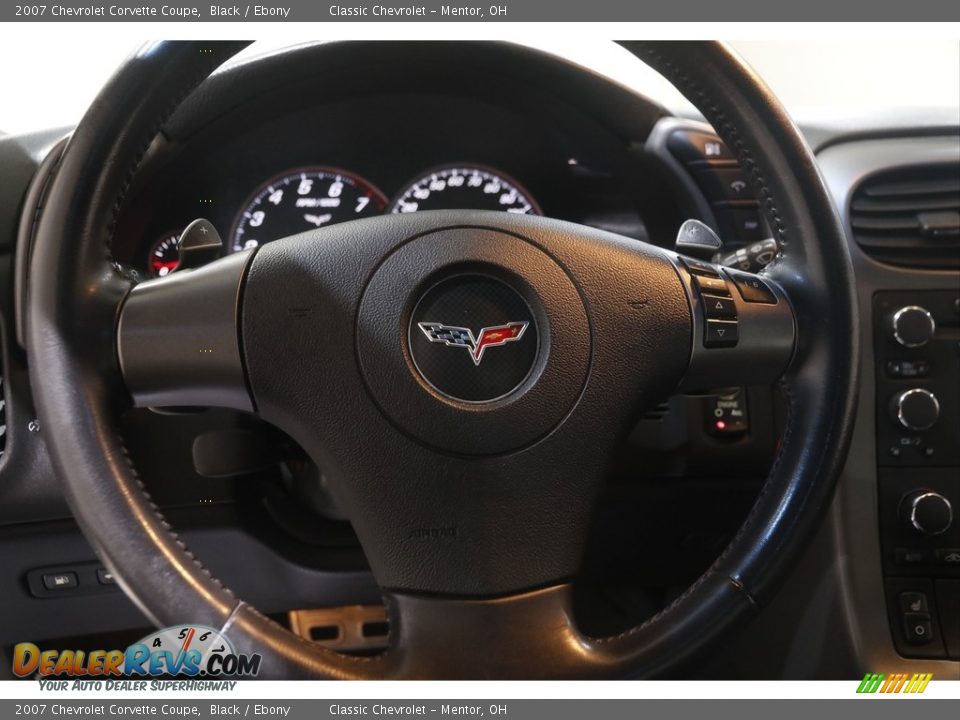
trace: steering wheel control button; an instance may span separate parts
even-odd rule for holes
[[[78,579],[76,573],[70,572],[58,572],[43,574],[42,581],[45,588],[52,591],[68,590],[78,587]]]
[[[936,324],[930,312],[923,307],[913,305],[900,308],[893,314],[891,322],[894,341],[907,348],[915,348],[924,346],[932,339],[936,330]]]
[[[769,304],[777,304],[777,298],[770,288],[762,279],[755,275],[728,268],[723,270],[735,284],[743,300],[747,302]]]
[[[703,307],[706,318],[713,319],[734,319],[738,316],[736,306],[732,298],[716,295],[702,294]]]
[[[756,272],[760,270],[772,261],[779,251],[778,243],[773,238],[767,238],[740,248],[718,259],[718,263],[725,266],[736,268],[746,272]]]
[[[695,276],[702,276],[716,278],[721,278],[719,268],[715,265],[693,258],[681,256],[680,260],[690,273]]]
[[[693,276],[693,280],[694,284],[701,293],[707,293],[716,295],[731,296],[726,281],[718,277],[717,278],[702,276]]]
[[[933,628],[929,616],[906,614],[903,616],[905,634],[907,642],[914,645],[924,645],[933,641]]]
[[[98,582],[102,585],[116,585],[116,580],[112,572],[111,572],[105,568],[97,568],[97,576]]]
[[[894,420],[905,429],[918,432],[928,430],[936,424],[940,413],[940,405],[936,396],[931,392],[922,388],[912,388],[897,394],[891,401],[890,411]]]
[[[704,347],[711,348],[732,347],[736,345],[738,341],[738,323],[733,321],[706,319],[705,324]]]
[[[445,397],[469,403],[491,402],[505,397],[518,388],[530,374],[536,360],[538,348],[536,324],[532,311],[519,294],[502,281],[479,275],[466,275],[444,280],[427,291],[417,304],[412,314],[409,329],[409,349],[416,369],[427,384]]]

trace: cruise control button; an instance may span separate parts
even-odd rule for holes
[[[777,298],[767,284],[757,276],[731,269],[725,269],[726,273],[735,284],[742,298],[747,302],[770,304],[777,304]]]
[[[705,326],[704,346],[709,348],[714,347],[728,347],[736,345],[738,340],[738,323],[734,321],[706,319]]]
[[[719,268],[715,265],[693,258],[681,256],[680,260],[691,274],[716,278],[720,278]]]
[[[716,278],[700,276],[694,276],[693,279],[694,284],[702,293],[706,293],[718,295],[729,296],[730,292],[726,281],[721,278]]]
[[[736,306],[732,298],[706,294],[702,294],[704,312],[707,318],[718,319],[734,319],[738,316]]]
[[[72,572],[61,572],[57,573],[49,573],[43,574],[42,579],[44,587],[48,590],[57,590],[74,588],[78,586],[78,579],[76,574]]]

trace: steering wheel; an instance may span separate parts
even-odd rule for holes
[[[711,645],[766,604],[824,515],[851,436],[859,357],[854,281],[843,233],[809,148],[774,96],[730,50],[717,43],[629,43],[624,46],[676,85],[701,111],[740,159],[782,251],[760,276],[728,274],[660,248],[568,222],[504,213],[451,211],[382,216],[312,231],[137,285],[110,258],[115,220],[139,164],[156,133],[180,102],[244,43],[152,43],[126,62],[99,95],[71,137],[51,186],[35,240],[29,290],[28,349],[38,413],[68,500],[81,529],[129,596],[157,625],[190,622],[222,629],[238,652],[261,653],[261,676],[287,678],[609,677],[658,675]],[[116,431],[118,414],[130,406],[224,406],[250,411],[292,435],[323,469],[358,534],[386,603],[391,628],[389,649],[378,657],[347,657],[296,637],[232,594],[195,559],[150,501]],[[587,638],[573,620],[570,580],[577,572],[592,508],[614,451],[633,421],[671,391],[769,382],[780,385],[787,405],[786,427],[768,478],[742,528],[714,564],[664,611],[616,637]],[[726,321],[708,318],[708,299],[727,301]]]

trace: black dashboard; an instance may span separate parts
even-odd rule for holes
[[[540,213],[615,230],[632,237],[647,238],[636,198],[644,197],[642,174],[625,156],[623,144],[597,123],[569,118],[561,125],[505,107],[462,97],[400,94],[331,101],[291,113],[270,111],[265,118],[251,118],[244,108],[206,128],[176,149],[131,203],[120,234],[131,241],[117,252],[138,269],[147,270],[159,244],[199,216],[207,217],[221,230],[227,251],[249,247],[251,237],[271,239],[354,218],[413,207],[443,207],[452,201],[462,206]]]
[[[422,48],[392,48],[397,57],[371,61],[359,46],[350,74],[359,81],[348,83],[335,70],[318,70],[329,57],[343,58],[320,45],[309,62],[290,73],[276,66],[269,82],[258,88],[257,78],[221,83],[180,111],[148,153],[141,182],[124,209],[114,250],[119,260],[151,276],[168,271],[176,259],[174,238],[195,217],[207,217],[220,231],[227,252],[285,235],[372,214],[459,206],[543,214],[613,231],[633,238],[670,244],[683,212],[656,162],[643,152],[643,143],[663,109],[596,78],[582,88],[548,80],[553,73],[570,71],[547,62],[529,78],[508,69],[511,50],[498,54],[486,45],[464,52],[442,42]]]

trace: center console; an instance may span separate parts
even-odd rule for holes
[[[960,289],[950,290],[876,292],[873,307],[879,523],[887,606],[893,640],[898,651],[903,657],[960,659]]]

